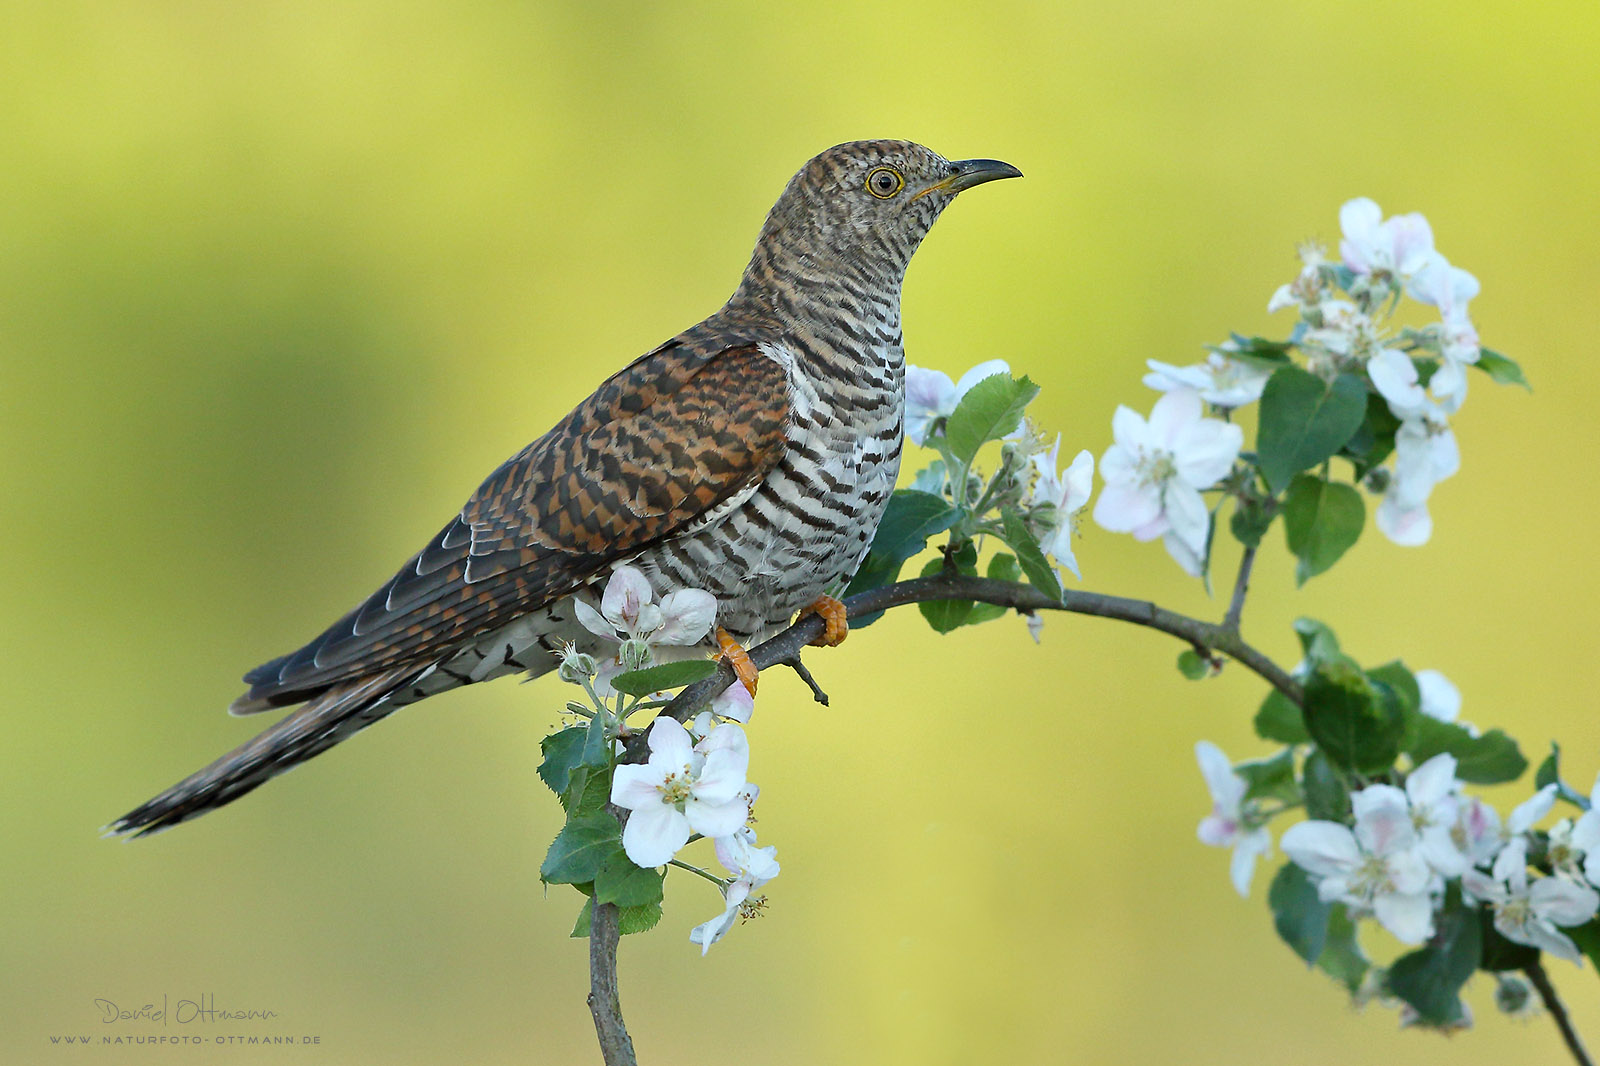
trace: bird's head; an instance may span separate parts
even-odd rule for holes
[[[765,256],[780,273],[838,272],[900,281],[912,255],[941,212],[959,192],[985,182],[1022,175],[1012,165],[991,159],[948,160],[927,148],[909,141],[873,140],[838,144],[809,160],[791,180],[767,217],[751,267],[756,270]]]

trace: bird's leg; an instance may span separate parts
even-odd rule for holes
[[[717,657],[729,663],[738,678],[752,697],[755,698],[758,679],[758,669],[744,648],[725,629],[718,627],[716,634],[717,641],[721,650]]]
[[[800,611],[797,620],[814,613],[822,617],[825,623],[824,634],[809,643],[815,646],[833,647],[842,643],[848,634],[847,609],[840,600],[827,596],[821,596],[813,603]]]

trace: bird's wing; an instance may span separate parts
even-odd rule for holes
[[[244,677],[252,689],[233,705],[237,714],[303,701],[330,686],[401,664],[436,661],[467,638],[489,632],[570,592],[607,565],[673,536],[766,475],[780,459],[790,404],[784,367],[753,344],[726,346],[707,352],[675,340],[641,358],[606,381],[551,431],[508,460],[485,481],[456,518],[386,584],[303,649],[257,668]]]

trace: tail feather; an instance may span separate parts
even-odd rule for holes
[[[390,697],[432,673],[434,666],[412,666],[391,669],[323,692],[251,740],[109,824],[107,835],[142,836],[159,832],[231,802],[269,780],[347,738],[396,709],[402,704]]]

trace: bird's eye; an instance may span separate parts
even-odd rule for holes
[[[898,194],[904,186],[904,180],[899,171],[890,166],[879,166],[869,171],[866,181],[866,188],[874,196],[880,199],[889,199]]]

